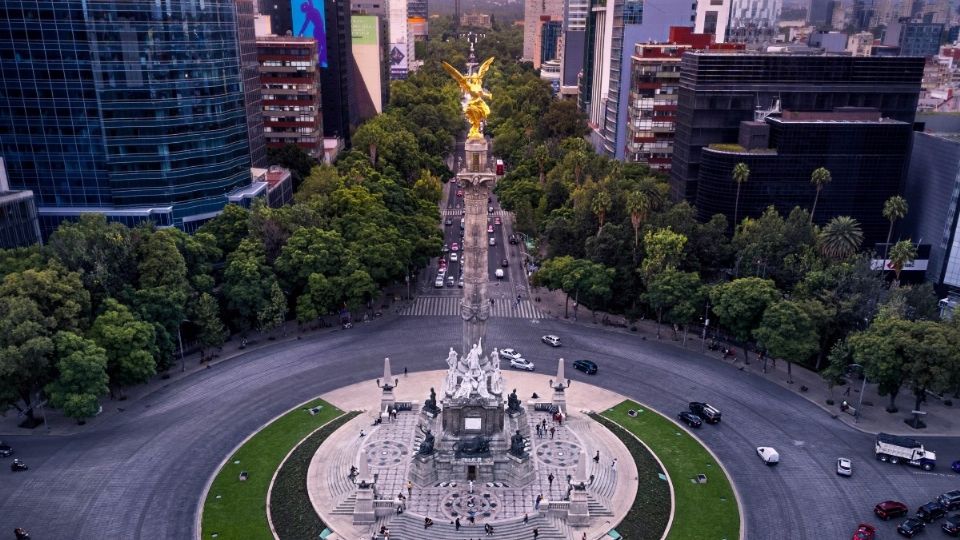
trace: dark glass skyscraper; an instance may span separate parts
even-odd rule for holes
[[[248,129],[248,124],[260,123],[259,85],[245,89],[245,82],[255,78],[256,62],[251,1],[233,0],[104,1],[84,0],[28,1],[0,1],[0,153],[6,160],[12,189],[31,189],[35,194],[42,227],[46,233],[61,220],[85,212],[100,212],[129,224],[151,219],[162,225],[189,226],[218,212],[226,202],[225,194],[251,183],[250,168],[265,161],[261,129]]]
[[[740,122],[753,120],[758,109],[765,110],[778,106],[783,110],[800,111],[830,111],[842,107],[872,107],[880,110],[883,116],[908,123],[914,121],[925,61],[921,58],[891,57],[858,57],[822,55],[733,54],[699,52],[686,54],[682,57],[675,143],[670,183],[672,197],[695,201],[702,148],[715,143],[737,143],[739,134]]]

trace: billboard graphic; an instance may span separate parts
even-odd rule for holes
[[[377,16],[363,15],[352,15],[351,20],[352,46],[355,101],[360,119],[371,118],[382,111],[382,84],[381,67],[380,24]]]
[[[324,0],[291,0],[292,24],[295,37],[312,37],[317,41],[318,53],[318,65],[325,69],[328,65],[325,20],[325,11]]]

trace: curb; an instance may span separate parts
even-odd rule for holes
[[[283,412],[272,418],[255,430],[249,434],[229,452],[218,465],[215,472],[209,476],[203,488],[201,496],[198,500],[194,521],[194,532],[193,537],[197,540],[202,540],[202,530],[201,530],[203,510],[206,499],[213,481],[232,456],[254,436],[283,416],[319,398],[315,396]],[[272,488],[273,478],[271,478],[270,488]],[[284,461],[289,457],[289,453],[284,459]],[[270,522],[268,509],[268,523]],[[323,425],[327,425],[332,419]],[[268,501],[269,499],[269,488],[268,490]],[[298,444],[302,443],[302,439]]]
[[[629,400],[659,415],[669,422],[682,429],[710,454],[722,469],[735,496],[740,524],[739,540],[744,540],[746,536],[746,524],[744,519],[743,508],[739,492],[729,473],[723,463],[701,439],[672,419],[643,403],[632,400]],[[671,489],[671,512],[667,527],[661,540],[666,540],[672,525],[676,506],[673,485],[669,473],[657,454],[651,450],[646,443],[627,428],[614,420],[600,414],[606,420],[616,425],[635,438],[654,456],[665,472]]]

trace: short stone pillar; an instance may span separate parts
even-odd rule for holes
[[[570,504],[567,519],[569,525],[574,526],[584,526],[589,524],[590,519],[588,497],[586,491],[589,479],[587,478],[586,467],[588,457],[585,452],[581,451],[578,461],[576,470],[570,482]]]
[[[370,472],[365,449],[361,449],[359,453],[359,462],[358,473],[356,481],[357,490],[356,499],[353,515],[353,523],[358,525],[365,524],[372,524],[376,522],[376,518],[374,506],[374,501],[376,497],[374,480]]]
[[[564,359],[560,358],[558,361],[557,377],[555,381],[551,381],[551,385],[553,389],[553,394],[551,400],[552,403],[565,417],[567,413],[565,391],[569,386],[569,381],[565,379],[564,366]]]

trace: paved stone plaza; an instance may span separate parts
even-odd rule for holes
[[[637,470],[626,448],[614,435],[583,413],[588,410],[602,410],[621,402],[622,396],[576,381],[567,391],[567,417],[559,424],[548,411],[535,411],[532,405],[551,393],[547,375],[513,372],[504,373],[505,384],[527,400],[525,418],[530,434],[529,446],[535,472],[533,482],[517,487],[504,483],[443,480],[430,485],[409,485],[411,464],[418,447],[425,416],[420,411],[420,405],[446,373],[439,370],[400,378],[394,393],[398,402],[414,402],[414,410],[399,412],[395,420],[374,424],[379,412],[380,389],[371,381],[346,387],[323,397],[340,408],[366,411],[328,438],[313,458],[308,475],[308,490],[314,507],[331,529],[343,538],[369,538],[384,525],[391,531],[390,538],[470,538],[470,533],[481,536],[484,524],[491,523],[498,538],[530,538],[533,527],[539,528],[540,538],[581,538],[585,531],[588,538],[600,538],[620,521],[632,503],[637,489]],[[574,476],[580,459],[586,460],[586,472],[594,478],[587,490],[591,520],[587,526],[572,527],[547,511],[551,501],[561,501],[568,491],[567,475]],[[375,478],[378,520],[374,525],[354,525],[353,515],[357,490],[350,476],[351,465],[358,467],[362,449],[365,453],[371,475]],[[436,523],[426,535],[423,528],[423,517],[429,517]],[[458,532],[451,523],[459,516],[463,528]],[[536,424],[545,425],[542,437],[537,435]],[[401,516],[396,514],[397,506],[406,510]],[[541,399],[529,399],[536,391]],[[535,502],[539,494],[543,499],[539,505]],[[593,460],[599,451],[599,463]]]

